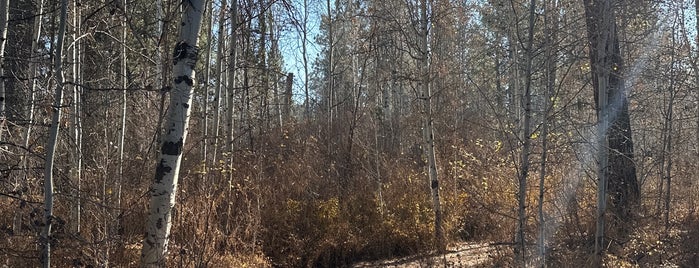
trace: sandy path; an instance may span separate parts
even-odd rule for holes
[[[369,262],[363,262],[351,266],[357,268],[382,267],[412,268],[433,267],[472,267],[484,264],[488,262],[490,258],[489,253],[495,250],[495,246],[485,243],[466,242],[458,244],[454,247],[449,248],[448,253],[440,255],[425,255],[411,256],[397,259]]]

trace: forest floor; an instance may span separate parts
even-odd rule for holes
[[[497,246],[482,242],[462,242],[448,248],[448,252],[444,254],[415,255],[401,258],[368,262],[361,262],[353,265],[352,268],[364,268],[385,267],[408,268],[437,267],[485,267],[493,258],[492,254],[497,251]]]

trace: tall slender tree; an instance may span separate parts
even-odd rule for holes
[[[440,253],[446,251],[446,243],[444,235],[442,213],[439,191],[439,180],[438,176],[435,152],[434,132],[432,108],[432,99],[430,71],[429,31],[428,0],[422,0],[420,3],[420,27],[419,31],[420,35],[420,75],[421,97],[423,104],[423,124],[422,128],[423,140],[425,147],[424,151],[427,157],[428,163],[428,180],[431,192],[434,214],[435,236],[437,249]]]
[[[213,123],[213,151],[212,162],[216,164],[218,149],[221,117],[222,93],[225,86],[224,78],[225,78],[223,70],[224,64],[224,58],[225,40],[224,36],[225,30],[225,17],[227,6],[227,0],[221,1],[221,6],[219,15],[218,32],[217,36],[218,40],[216,63],[216,89],[214,99],[214,105],[215,109]]]
[[[121,21],[122,34],[121,38],[121,56],[120,73],[121,101],[121,116],[119,137],[118,146],[118,152],[119,156],[118,163],[118,177],[116,185],[117,191],[117,209],[121,209],[122,183],[124,179],[124,151],[126,131],[127,111],[127,65],[127,15],[126,11],[127,4],[126,0],[124,0],[121,4],[123,8],[123,17]]]
[[[192,97],[195,78],[194,68],[199,57],[199,48],[197,47],[204,9],[204,0],[189,0],[182,2],[183,8],[178,38],[173,55],[173,61],[174,67],[172,81],[174,86],[170,98],[169,111],[165,125],[166,129],[161,148],[160,159],[157,164],[153,183],[149,191],[150,199],[150,205],[141,257],[141,267],[163,267],[165,263],[171,226],[172,210],[175,204],[175,198],[179,176],[179,172],[182,154],[188,131],[188,125],[191,112]]]
[[[82,162],[83,158],[82,149],[82,120],[81,116],[82,104],[82,89],[76,85],[80,84],[82,72],[81,65],[81,51],[80,32],[81,18],[80,20],[81,9],[80,5],[73,3],[73,30],[72,59],[72,69],[71,74],[73,83],[71,85],[73,93],[72,108],[73,115],[72,118],[72,130],[74,145],[73,152],[72,175],[75,188],[73,198],[73,204],[71,221],[73,233],[80,233],[81,213],[81,203],[82,173]]]
[[[44,226],[41,234],[40,243],[43,247],[42,256],[42,266],[46,268],[51,267],[51,247],[53,238],[51,233],[54,219],[53,208],[54,210],[54,175],[53,171],[55,155],[57,148],[63,98],[64,79],[63,68],[63,43],[65,35],[67,20],[68,0],[62,0],[61,4],[58,33],[55,49],[53,72],[56,80],[56,87],[52,109],[53,115],[47,145],[46,161],[44,173]]]
[[[238,34],[238,5],[237,0],[231,0],[230,16],[231,20],[230,37],[231,39],[230,44],[228,68],[227,74],[229,82],[228,89],[228,108],[226,134],[227,134],[226,143],[226,149],[232,162],[234,135],[234,106],[236,87],[236,80],[237,78],[236,73],[238,52],[237,48]],[[230,178],[228,183],[231,183]],[[230,175],[232,176],[232,171]]]
[[[230,44],[229,58],[227,74],[229,81],[227,90],[228,94],[228,109],[226,129],[226,151],[228,152],[228,156],[227,160],[230,167],[227,180],[228,187],[227,196],[227,209],[224,229],[226,233],[230,233],[230,226],[232,206],[233,184],[234,175],[232,168],[234,157],[233,158],[234,140],[234,103],[236,80],[237,43],[238,9],[238,0],[231,0],[230,16],[231,20],[230,37],[231,37]],[[251,130],[248,129],[248,134],[252,135]]]
[[[208,159],[208,152],[209,130],[209,96],[211,73],[212,40],[214,35],[213,22],[214,15],[213,8],[213,1],[208,1],[207,7],[206,9],[208,13],[206,18],[207,22],[206,26],[207,34],[206,55],[204,68],[205,68],[204,74],[203,95],[203,130],[202,153],[202,163],[204,167],[204,173],[206,173],[209,166]]]
[[[545,65],[546,71],[545,76],[546,84],[543,96],[543,112],[541,126],[541,155],[539,177],[538,209],[539,229],[538,235],[539,237],[538,245],[539,263],[539,267],[546,267],[547,243],[547,221],[544,209],[544,196],[546,183],[548,153],[548,137],[550,121],[549,118],[552,110],[551,99],[555,90],[558,59],[558,55],[555,45],[557,41],[559,19],[558,0],[547,0],[545,3],[545,11],[544,23],[546,30],[544,43],[545,47]]]
[[[7,41],[8,24],[9,12],[9,0],[0,0],[0,141],[3,141],[3,137],[7,123],[6,122],[6,95],[5,78],[5,68],[4,64],[5,60],[5,49]]]
[[[598,201],[595,241],[595,253],[599,255],[603,252],[605,233],[605,216],[607,208],[607,195],[611,201],[612,225],[615,229],[624,233],[633,214],[632,210],[639,202],[639,190],[634,159],[633,140],[631,134],[628,98],[623,79],[624,66],[620,50],[620,43],[616,25],[614,7],[611,0],[583,0],[585,9],[586,22],[590,49],[590,63],[598,122],[597,121],[598,179]]]
[[[531,0],[529,6],[528,29],[528,36],[525,45],[526,60],[524,68],[524,74],[525,86],[522,101],[524,119],[522,123],[522,147],[520,155],[520,168],[518,176],[518,219],[516,239],[518,245],[516,253],[523,268],[526,266],[526,250],[525,231],[527,215],[526,216],[527,198],[527,184],[530,166],[531,142],[532,94],[532,74],[533,76],[532,64],[534,57],[534,53],[533,49],[535,20],[536,0]]]

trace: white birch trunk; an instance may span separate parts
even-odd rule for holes
[[[61,5],[59,26],[54,59],[54,75],[56,79],[56,90],[54,100],[52,122],[49,133],[49,138],[47,142],[47,151],[45,167],[44,196],[44,228],[41,234],[40,243],[43,247],[41,260],[43,267],[47,268],[51,267],[51,231],[53,218],[54,184],[53,172],[54,158],[59,134],[64,81],[62,56],[63,52],[63,40],[65,36],[66,25],[68,4],[68,0],[62,0]]]
[[[7,41],[7,30],[9,14],[9,0],[0,0],[0,141],[3,141],[3,135],[5,130],[7,126],[6,119],[6,93],[5,84],[4,67],[5,49]],[[0,151],[5,149],[4,148],[0,148]]]
[[[435,216],[434,220],[435,228],[435,235],[438,251],[442,252],[446,251],[446,245],[442,223],[442,212],[440,203],[439,188],[439,183],[436,162],[433,127],[430,80],[430,61],[428,44],[429,40],[427,8],[427,4],[428,0],[423,0],[421,3],[421,42],[422,57],[421,68],[422,72],[421,91],[424,108],[424,116],[423,135],[425,146],[425,151],[428,161],[428,176]]]
[[[178,40],[176,44],[173,56],[174,67],[172,81],[174,86],[171,94],[169,112],[165,124],[166,130],[164,134],[161,150],[160,159],[157,165],[154,180],[150,190],[150,206],[141,256],[141,267],[161,267],[165,266],[166,257],[171,225],[172,210],[174,206],[183,147],[187,136],[190,115],[195,74],[194,70],[198,55],[198,50],[196,46],[202,21],[204,6],[204,0],[189,0],[182,2],[183,11]]]
[[[225,19],[227,0],[223,0],[221,3],[221,7],[219,16],[218,35],[218,44],[216,66],[217,77],[215,99],[215,110],[213,124],[214,125],[213,130],[214,135],[213,146],[213,154],[212,163],[216,163],[217,160],[220,126],[221,106],[222,102],[221,97],[223,88],[225,84],[224,82],[223,67],[223,55],[225,47],[225,40],[224,36],[225,32]]]
[[[72,231],[76,234],[80,232],[81,214],[81,202],[80,198],[82,169],[82,139],[81,110],[81,89],[75,85],[80,83],[81,68],[80,67],[80,43],[78,39],[80,38],[80,9],[79,5],[73,4],[73,43],[72,56],[72,80],[74,85],[72,85],[73,95],[73,123],[72,121],[73,129],[72,133],[75,144],[74,148],[73,171],[72,177],[76,187],[74,197],[71,223]]]
[[[124,12],[124,17],[122,20],[122,35],[121,68],[121,85],[122,89],[121,100],[121,118],[120,133],[118,145],[119,160],[118,161],[118,179],[116,187],[117,189],[117,209],[121,209],[122,184],[124,177],[123,169],[124,163],[124,145],[126,132],[127,102],[126,90],[127,86],[127,57],[126,52],[127,24],[126,7],[127,5],[126,0],[123,0],[122,4]]]

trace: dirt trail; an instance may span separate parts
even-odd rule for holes
[[[435,255],[420,255],[388,260],[358,263],[352,266],[355,268],[385,267],[408,268],[437,267],[472,267],[485,264],[492,258],[489,254],[496,250],[496,246],[491,245],[488,243],[465,242],[449,248],[447,254]]]

